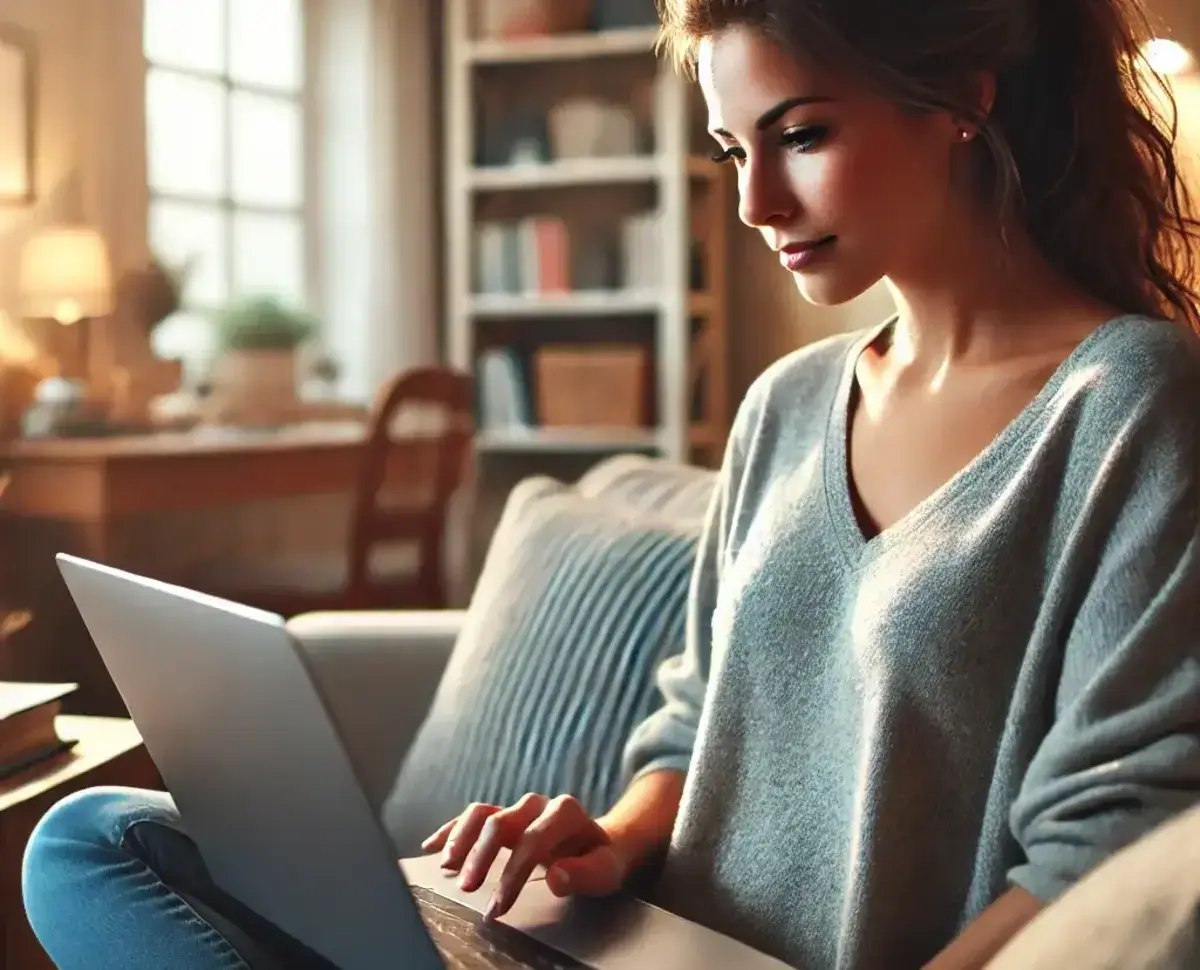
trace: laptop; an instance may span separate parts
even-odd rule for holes
[[[503,865],[503,856],[479,891],[464,894],[434,856],[397,861],[392,842],[363,791],[301,648],[280,616],[70,556],[59,555],[59,569],[102,658],[215,882],[225,891],[342,970],[578,970],[685,970],[781,970],[785,965],[727,937],[624,894],[603,900],[562,900],[553,895],[540,877],[530,882],[511,911],[500,920],[486,923],[481,917]]]

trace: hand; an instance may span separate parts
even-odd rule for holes
[[[538,865],[547,867],[546,884],[555,895],[608,895],[620,889],[627,877],[632,864],[614,843],[609,831],[589,816],[577,800],[567,795],[552,799],[531,793],[509,808],[477,803],[446,824],[422,844],[426,852],[443,851],[442,867],[460,873],[459,887],[466,892],[476,891],[483,883],[502,847],[512,852],[484,916],[494,920],[508,911]]]

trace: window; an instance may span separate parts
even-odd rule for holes
[[[294,304],[307,304],[304,178],[304,56],[302,0],[145,0],[144,48],[147,61],[146,100],[149,191],[149,244],[158,257],[175,266],[189,264],[183,310],[161,325],[155,335],[155,349],[161,356],[181,358],[192,376],[202,373],[216,351],[216,334],[210,315],[233,297],[271,294]]]

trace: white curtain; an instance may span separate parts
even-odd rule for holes
[[[382,383],[398,371],[437,359],[438,201],[435,185],[437,91],[434,49],[440,5],[436,0],[309,0],[309,66],[314,95],[310,132],[310,192],[314,206],[312,263],[320,268],[314,294],[325,318],[330,349],[342,365],[342,393],[365,401],[374,396]]]

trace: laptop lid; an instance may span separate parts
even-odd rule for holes
[[[344,970],[372,970],[390,964],[416,970],[443,970],[444,964],[423,923],[388,838],[360,786],[302,654],[281,617],[70,556],[59,555],[59,568],[92,638],[214,879],[224,890]]]

